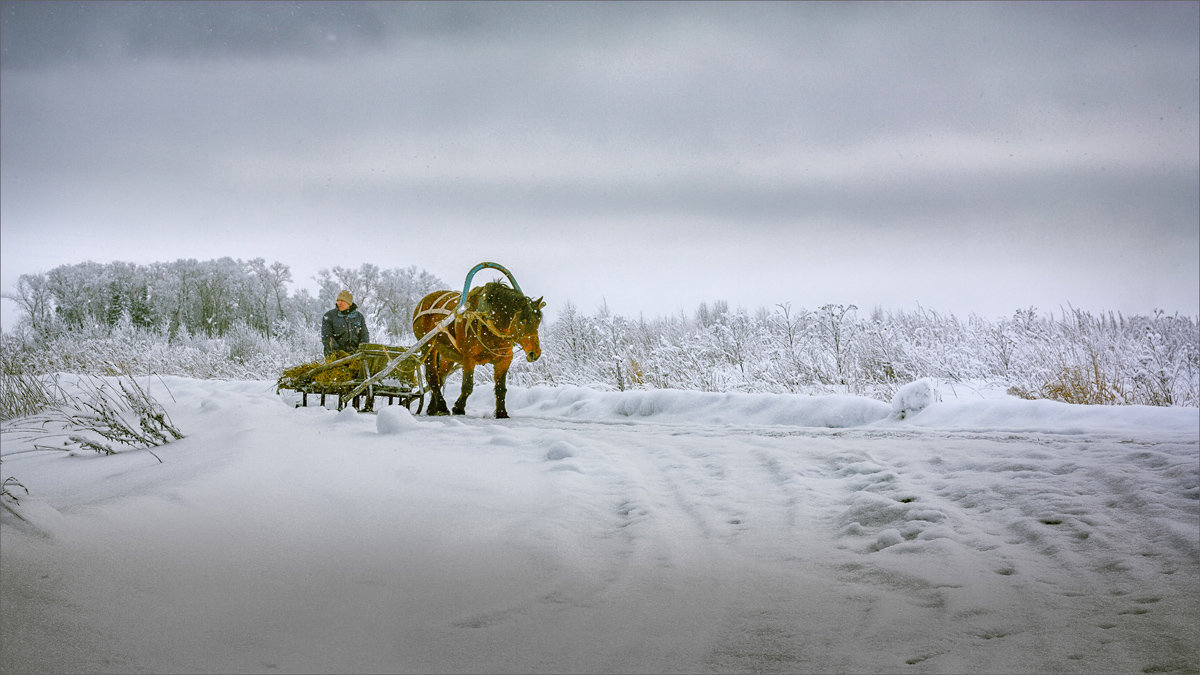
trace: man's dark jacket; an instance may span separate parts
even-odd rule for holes
[[[355,352],[360,344],[369,342],[369,336],[364,317],[357,309],[357,304],[353,304],[344,312],[334,308],[324,314],[322,325],[322,344],[325,356],[331,355],[334,351]]]

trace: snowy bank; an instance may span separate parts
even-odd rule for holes
[[[868,398],[848,396],[814,396],[779,394],[716,393],[674,390],[638,390],[622,392],[603,392],[577,387],[535,387],[527,389],[512,389],[507,396],[510,409],[526,409],[530,414],[560,417],[568,419],[624,421],[637,420],[676,424],[747,425],[781,425],[832,428],[842,428],[860,426],[886,418],[890,411],[888,404]]]
[[[604,392],[578,387],[552,387],[514,388],[508,393],[509,409],[527,415],[579,420],[683,424],[811,427],[837,429],[872,426],[907,427],[979,432],[1017,432],[1059,434],[1138,434],[1147,433],[1200,434],[1200,409],[1177,407],[1074,405],[1044,400],[1031,401],[1012,397],[939,400],[943,395],[923,380],[901,389],[891,405],[870,398],[841,395],[714,393],[674,390],[640,390],[621,392]],[[471,401],[476,404],[489,393],[479,388]]]

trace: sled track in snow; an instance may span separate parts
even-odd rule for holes
[[[1023,432],[692,426],[641,422],[591,422],[551,417],[523,417],[507,423],[558,437],[571,446],[572,470],[606,482],[621,544],[612,553],[613,568],[594,596],[628,609],[645,603],[646,591],[669,577],[687,577],[694,601],[707,612],[705,649],[691,657],[711,670],[855,670],[870,662],[904,669],[931,661],[1022,670],[1022,653],[1053,653],[1070,665],[1090,662],[1087,641],[1136,654],[1146,669],[1194,664],[1185,638],[1168,638],[1168,657],[1113,632],[1136,617],[1165,636],[1190,634],[1178,619],[1197,615],[1184,601],[1200,564],[1195,541],[1174,526],[1145,527],[1163,512],[1196,513],[1195,439],[1130,440],[1118,434],[1084,436]],[[826,657],[833,645],[912,632],[914,637],[908,653]],[[1152,500],[1139,496],[1139,484],[1174,486]],[[1060,617],[1065,612],[1079,619],[1065,634]],[[1106,491],[1103,513],[1091,513],[1100,490]],[[961,651],[963,640],[975,644],[969,656]],[[824,611],[814,619],[813,603]]]

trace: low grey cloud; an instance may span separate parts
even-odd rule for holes
[[[992,315],[1035,304],[1051,310],[1066,302],[1100,309],[1197,311],[1200,118],[1196,3],[207,3],[4,3],[1,13],[4,286],[22,271],[75,262],[96,250],[10,251],[38,247],[36,233],[93,230],[123,244],[128,258],[173,259],[198,249],[292,264],[299,282],[332,264],[420,265],[451,279],[479,259],[510,257],[585,309],[603,300],[626,312],[668,313],[720,295],[734,304],[840,301],[908,307],[942,302],[949,311]],[[400,232],[376,257],[328,247],[329,232],[347,229],[372,237]],[[963,285],[962,275],[1033,281]],[[230,233],[228,240],[198,242],[197,231]],[[755,269],[710,265],[717,256]],[[471,240],[447,255],[447,237]],[[814,284],[807,269],[831,276]]]

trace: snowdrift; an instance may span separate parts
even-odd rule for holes
[[[1043,400],[1031,401],[1010,397],[939,400],[941,396],[927,381],[921,380],[902,388],[891,405],[869,398],[844,395],[817,396],[782,394],[714,393],[672,390],[603,392],[577,387],[511,388],[508,394],[509,409],[526,415],[601,422],[648,422],[678,425],[790,426],[841,429],[860,427],[921,428],[981,432],[1015,432],[1061,434],[1107,433],[1120,434],[1152,432],[1195,434],[1200,430],[1200,409],[1135,406],[1085,406]],[[480,387],[472,400],[488,394]]]

